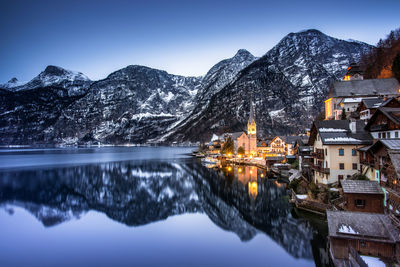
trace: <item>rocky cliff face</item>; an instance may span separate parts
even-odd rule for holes
[[[69,71],[52,65],[29,82],[23,85],[14,79],[0,87],[0,144],[45,144],[106,143],[118,144],[123,143],[174,142],[208,140],[213,133],[244,130],[248,116],[250,98],[252,94],[256,107],[256,120],[260,136],[265,135],[294,133],[309,126],[309,122],[322,108],[322,101],[326,96],[330,83],[341,78],[350,62],[358,61],[362,53],[367,52],[371,47],[364,43],[334,39],[314,29],[288,35],[262,57],[258,59],[245,50],[239,50],[234,57],[219,62],[203,77],[186,77],[169,74],[163,71],[140,66],[129,66],[113,73],[103,80],[92,82],[83,73]]]
[[[297,133],[309,126],[310,122],[321,110],[330,85],[334,80],[341,79],[350,63],[359,61],[361,55],[369,50],[371,46],[358,42],[350,42],[330,37],[316,30],[310,30],[302,32],[289,34],[284,38],[272,49],[263,56],[238,73],[234,81],[212,96],[208,105],[198,114],[193,114],[191,119],[186,120],[174,129],[174,133],[170,135],[170,140],[208,140],[213,133],[245,130],[246,123],[249,115],[249,106],[251,95],[255,104],[258,132],[260,136],[268,135]]]

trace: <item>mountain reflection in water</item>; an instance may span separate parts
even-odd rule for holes
[[[8,209],[13,205],[22,207],[30,212],[47,227],[53,226],[81,216],[90,210],[95,210],[106,214],[109,218],[129,226],[139,226],[162,220],[174,215],[199,212],[204,213],[220,228],[233,232],[243,241],[249,241],[258,234],[265,233],[295,258],[315,259],[317,265],[326,265],[326,240],[315,240],[322,238],[317,230],[306,220],[297,218],[293,215],[286,191],[286,185],[273,180],[266,179],[266,173],[255,167],[240,167],[230,166],[218,171],[207,169],[193,159],[169,161],[165,160],[112,162],[77,166],[23,170],[4,170],[0,172],[0,204]]]

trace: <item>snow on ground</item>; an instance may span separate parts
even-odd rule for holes
[[[308,196],[304,194],[305,195],[297,194],[296,193],[296,198],[304,200],[305,198],[306,200]]]
[[[360,234],[354,230],[351,226],[348,226],[343,224],[339,227],[338,232],[342,233],[351,234]]]
[[[216,141],[220,138],[215,134],[214,133],[211,139],[211,142]]]
[[[364,262],[370,267],[384,267],[387,265],[378,258],[369,256],[368,256],[360,255]]]

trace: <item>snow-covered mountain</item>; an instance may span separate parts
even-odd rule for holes
[[[309,122],[322,108],[322,102],[326,95],[331,82],[342,78],[349,64],[360,59],[362,53],[368,52],[371,46],[361,42],[340,40],[326,35],[316,30],[309,30],[296,33],[290,33],[262,57],[257,59],[247,51],[242,49],[233,57],[219,62],[203,77],[187,77],[169,74],[164,71],[141,66],[129,66],[111,74],[105,79],[93,82],[81,73],[69,71],[56,66],[49,66],[30,82],[20,85],[15,79],[4,85],[0,85],[0,123],[0,144],[88,143],[86,142],[120,143],[171,142],[207,140],[212,134],[227,131],[236,131],[244,129],[248,116],[250,96],[253,95],[256,107],[256,119],[260,135],[294,133],[309,126]]]
[[[0,85],[0,88],[5,88],[15,92],[15,91],[32,90],[37,88],[46,87],[60,87],[68,90],[68,95],[71,96],[82,94],[89,86],[92,82],[87,76],[80,72],[72,71],[56,66],[48,65],[46,69],[33,79],[26,83],[19,83],[16,78],[11,79],[8,83],[3,86]]]
[[[238,73],[234,80],[211,97],[207,106],[198,114],[180,124],[168,134],[167,140],[172,141],[193,140],[208,140],[213,133],[218,133],[244,130],[248,118],[250,98],[252,94],[256,109],[256,120],[260,136],[279,134],[288,134],[297,133],[309,126],[310,122],[321,110],[330,85],[333,81],[341,79],[350,63],[359,61],[362,54],[368,52],[371,46],[360,42],[350,42],[330,37],[316,30],[309,30],[296,33],[290,33],[262,57],[258,59]]]

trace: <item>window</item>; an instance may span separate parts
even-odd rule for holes
[[[399,136],[399,134],[396,130],[395,134],[395,138],[398,138]]]
[[[378,138],[382,138],[382,134],[380,133],[378,133]]]
[[[352,165],[352,169],[355,170],[357,170],[357,163],[353,163]]]
[[[339,168],[342,170],[344,170],[344,163],[339,163]]]
[[[364,208],[366,203],[365,199],[356,199],[355,202],[355,206],[360,208]]]
[[[325,154],[327,157],[327,149],[325,149]]]
[[[386,139],[386,133],[382,133],[382,138],[385,139]]]
[[[344,149],[339,149],[339,156],[344,156]]]
[[[357,152],[356,149],[352,149],[352,156],[357,156]]]
[[[391,133],[389,131],[387,134],[387,138],[391,138]]]

